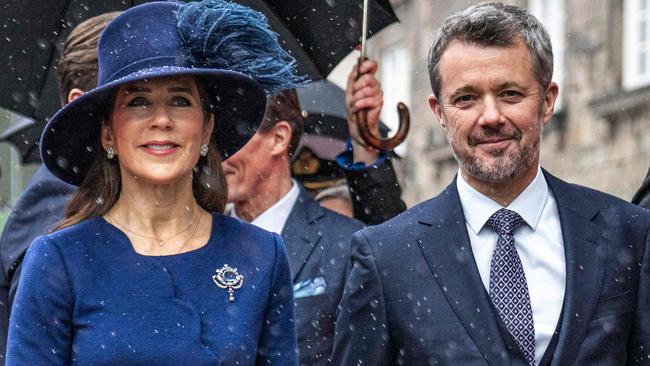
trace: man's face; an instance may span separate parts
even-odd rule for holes
[[[533,174],[538,165],[540,140],[543,126],[552,116],[554,103],[558,90],[554,82],[543,92],[534,74],[532,57],[524,43],[519,40],[509,47],[489,47],[475,46],[459,41],[452,41],[440,60],[441,89],[439,97],[429,96],[430,105],[445,130],[455,156],[461,167],[461,173],[470,183],[474,180],[490,184],[500,184],[525,174]]]
[[[228,203],[235,203],[254,200],[257,194],[261,191],[260,187],[265,184],[266,179],[270,173],[272,157],[271,151],[273,148],[273,134],[271,131],[267,132],[258,132],[236,153],[222,163],[228,186]]]

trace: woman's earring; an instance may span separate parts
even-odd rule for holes
[[[107,159],[112,160],[116,155],[114,150],[112,146],[109,146],[107,150],[107,151],[106,155]]]
[[[206,144],[202,144],[200,147],[200,156],[204,157],[207,156],[208,152],[208,145]]]

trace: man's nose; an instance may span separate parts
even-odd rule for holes
[[[493,127],[503,123],[503,118],[501,110],[496,98],[489,96],[484,99],[483,104],[483,108],[482,113],[479,120],[479,124],[488,127]]]

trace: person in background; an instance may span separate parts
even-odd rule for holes
[[[291,164],[293,178],[297,180],[315,197],[320,190],[328,188],[342,179],[347,180],[354,209],[354,217],[369,225],[380,223],[402,212],[406,207],[401,198],[401,190],[392,165],[392,158],[397,156],[391,152],[368,149],[357,135],[355,116],[349,113],[351,102],[365,99],[365,90],[376,90],[380,92],[379,85],[373,74],[377,71],[376,63],[371,61],[362,69],[366,74],[363,79],[355,82],[356,74],[356,66],[352,71],[348,80],[347,91],[328,81],[318,81],[309,83],[297,90],[305,122],[305,126],[301,142]],[[377,116],[373,116],[371,128],[383,135],[388,134],[388,128],[379,121]],[[382,96],[379,92],[378,97],[372,100],[370,105],[383,103]]]
[[[379,82],[375,77],[378,67],[377,62],[369,59],[363,62],[359,68],[355,67],[348,76],[345,94],[345,104],[348,115],[348,125],[350,136],[346,150],[337,157],[337,161],[344,170],[350,190],[354,211],[354,217],[369,225],[374,225],[382,223],[406,210],[406,205],[401,199],[401,189],[392,164],[391,152],[377,150],[367,145],[360,137],[356,125],[356,113],[361,110],[367,110],[368,127],[375,136],[380,136],[379,117],[383,103],[383,95]]]
[[[412,208],[396,218],[356,233],[352,240],[352,265],[338,314],[332,364],[337,365],[557,365],[647,365],[650,346],[650,214],[643,209],[601,192],[564,182],[539,167],[540,140],[544,126],[552,117],[559,86],[552,81],[553,57],[549,36],[538,20],[520,8],[495,2],[478,4],[447,18],[436,34],[429,54],[429,75],[433,92],[428,101],[447,137],[460,166],[458,175],[440,195]]]
[[[344,171],[336,162],[336,155],[345,149],[345,142],[332,136],[327,136],[303,133],[291,163],[291,174],[321,206],[350,218],[354,216],[351,198]]]
[[[314,198],[321,206],[348,217],[353,217],[353,207],[352,200],[350,196],[349,188],[346,181],[341,180],[336,183],[320,191]]]
[[[59,179],[47,170],[45,166],[41,164],[22,193],[8,218],[0,239],[0,358],[4,364],[9,315],[19,281],[23,258],[30,244],[36,237],[48,233],[63,216],[65,204],[75,187]],[[97,85],[97,43],[103,29],[119,12],[111,12],[90,18],[79,24],[72,30],[65,43],[58,61],[59,91],[62,105],[69,103]]]
[[[265,117],[258,131],[242,149],[222,163],[228,185],[228,201],[232,206],[230,214],[244,221],[281,235],[285,243],[292,275],[299,357],[299,365],[328,365],[334,332],[336,307],[341,296],[349,253],[349,242],[353,233],[362,228],[362,223],[321,207],[300,184],[291,178],[290,161],[298,146],[304,122],[295,90],[287,90],[268,99]]]
[[[266,96],[297,85],[295,62],[282,48],[263,15],[244,6],[219,0],[186,3],[152,2],[128,9],[108,24],[99,41],[99,85],[60,109],[47,124],[41,140],[41,156],[48,169],[61,179],[78,187],[66,205],[65,216],[53,233],[36,238],[26,254],[10,320],[7,365],[60,365],[64,364],[121,365],[235,364],[242,365],[297,365],[290,272],[284,244],[279,236],[221,214],[228,194],[220,159],[236,153],[253,135],[264,115]]]

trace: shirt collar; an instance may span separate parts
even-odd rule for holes
[[[280,235],[291,212],[300,194],[299,184],[292,179],[292,187],[288,193],[286,194],[278,201],[262,213],[250,223],[268,231],[274,232]],[[233,205],[230,213],[232,217],[238,218],[236,211]]]
[[[495,212],[503,207],[499,204],[476,190],[466,182],[459,171],[456,182],[458,192],[466,221],[472,230],[477,236],[488,220]],[[516,212],[521,216],[528,226],[535,230],[540,219],[549,194],[548,185],[539,165],[538,170],[534,179],[515,199],[511,204],[505,208]]]

